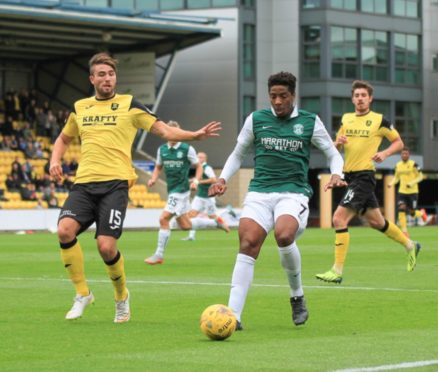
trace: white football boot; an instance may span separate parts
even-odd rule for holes
[[[66,314],[65,319],[70,320],[72,320],[77,319],[81,317],[86,307],[94,302],[94,296],[91,291],[90,294],[86,296],[77,295],[75,296],[73,305],[69,312]]]
[[[126,300],[116,301],[115,308],[115,314],[114,323],[122,323],[126,322],[130,320],[130,315],[129,294],[129,290],[128,293]]]

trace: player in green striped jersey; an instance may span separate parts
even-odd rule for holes
[[[301,259],[296,240],[305,229],[309,212],[308,203],[313,191],[308,183],[308,171],[310,155],[310,148],[312,144],[324,152],[329,161],[332,175],[325,189],[347,185],[342,179],[343,160],[333,143],[323,124],[317,115],[301,110],[295,104],[296,77],[289,72],[280,72],[269,77],[268,86],[271,105],[269,109],[255,111],[249,115],[237,139],[237,144],[228,158],[217,183],[210,187],[209,196],[224,194],[227,187],[226,183],[240,167],[243,159],[251,151],[255,152],[254,178],[250,182],[249,191],[245,199],[239,226],[239,234],[240,246],[232,277],[232,285],[228,304],[235,314],[238,321],[237,329],[242,329],[241,316],[248,291],[253,279],[255,263],[267,234],[273,229],[278,248],[281,264],[286,274],[290,287],[290,301],[292,308],[292,321],[297,325],[304,324],[308,317],[301,280]]]

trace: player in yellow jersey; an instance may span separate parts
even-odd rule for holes
[[[422,218],[425,223],[427,220],[427,213],[423,210],[421,211],[417,209],[418,197],[419,190],[418,183],[423,180],[423,175],[417,164],[414,160],[410,160],[410,151],[406,146],[401,153],[401,160],[396,165],[394,178],[388,186],[389,188],[398,183],[399,183],[398,194],[398,218],[400,226],[404,234],[409,237],[407,226],[407,212],[413,217],[418,218]]]
[[[69,145],[76,136],[81,139],[81,157],[74,185],[60,213],[58,224],[58,234],[61,250],[61,257],[76,290],[73,306],[66,315],[66,319],[72,320],[81,317],[86,306],[94,302],[94,297],[85,280],[83,255],[77,236],[95,222],[97,247],[105,265],[114,287],[116,308],[114,322],[121,323],[130,320],[129,294],[126,283],[123,257],[117,247],[117,239],[121,236],[128,200],[128,190],[137,178],[131,160],[131,147],[138,129],[144,129],[169,141],[180,141],[201,140],[218,135],[220,128],[220,122],[211,122],[197,131],[188,131],[170,127],[161,121],[142,104],[130,95],[116,95],[116,72],[117,60],[105,53],[98,53],[89,60],[90,74],[89,79],[95,90],[95,96],[76,101],[63,130],[55,142],[50,163],[50,174],[57,179],[63,178],[61,160]]]
[[[352,99],[355,109],[354,113],[343,114],[341,126],[337,134],[335,144],[339,149],[344,148],[344,169],[345,179],[348,183],[347,189],[333,216],[333,224],[336,230],[335,245],[335,261],[332,269],[324,273],[317,274],[315,278],[328,282],[341,283],[344,264],[350,242],[350,235],[348,231],[348,224],[355,215],[361,215],[366,219],[371,227],[380,231],[390,238],[404,246],[408,255],[407,271],[412,271],[416,264],[416,258],[421,248],[420,244],[407,238],[397,226],[383,217],[375,193],[375,169],[374,162],[381,163],[389,156],[402,150],[403,144],[398,132],[393,127],[381,114],[369,110],[373,99],[373,88],[368,82],[356,80],[352,85]],[[391,143],[386,149],[379,151],[379,147],[383,138],[387,138]]]

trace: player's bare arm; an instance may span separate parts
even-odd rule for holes
[[[386,149],[382,151],[376,153],[371,159],[377,163],[381,163],[382,162],[388,157],[402,150],[404,146],[402,139],[399,137],[392,141],[390,146]]]
[[[61,133],[56,140],[53,148],[52,155],[50,161],[50,169],[49,171],[51,176],[58,180],[62,180],[63,173],[61,163],[62,158],[71,142],[73,138]]]
[[[219,136],[219,132],[222,128],[220,122],[214,121],[209,123],[200,129],[196,131],[188,131],[175,127],[171,127],[167,125],[163,121],[158,120],[151,126],[150,132],[168,141],[185,141],[204,140],[211,137],[215,137]]]
[[[156,182],[161,172],[162,168],[162,166],[157,164],[155,167],[151,177],[148,181],[147,184],[148,187],[152,187]]]
[[[196,191],[200,182],[200,180],[202,177],[203,169],[201,163],[198,162],[196,165],[196,171],[194,179],[192,180],[190,185],[190,189]]]
[[[209,187],[208,194],[209,197],[217,196],[221,196],[222,195],[226,192],[227,188],[226,182],[225,179],[221,178],[218,179],[218,180]]]

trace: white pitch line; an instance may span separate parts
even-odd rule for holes
[[[381,288],[375,287],[361,287],[333,285],[321,285],[319,286],[303,286],[304,288],[311,289],[343,290],[358,291],[376,291],[399,292],[417,292],[438,293],[438,289],[418,289],[396,288],[389,288],[385,287]],[[149,284],[170,285],[217,286],[225,286],[229,287],[231,283],[217,282],[205,282],[183,281],[164,281],[142,280],[128,280],[128,284]],[[49,278],[39,277],[35,278],[13,277],[0,277],[1,280],[18,281],[51,281],[70,282],[70,279],[58,278]],[[288,285],[276,284],[253,283],[252,287],[271,288],[288,288]],[[108,280],[104,279],[87,279],[88,282],[95,283],[108,283]]]
[[[397,364],[384,365],[373,367],[369,367],[357,368],[337,370],[332,372],[359,372],[380,371],[395,370],[400,369],[404,369],[422,367],[433,365],[438,365],[438,360],[429,360],[427,361],[408,362]]]

